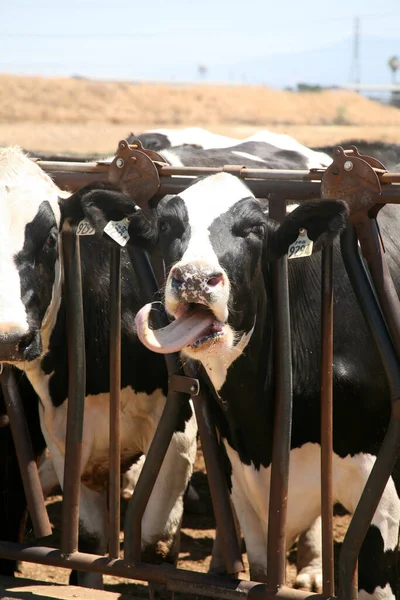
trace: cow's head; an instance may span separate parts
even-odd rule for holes
[[[59,243],[58,234],[60,221],[59,194],[64,195],[44,172],[17,148],[0,148],[0,361],[31,361],[42,353],[42,332],[51,327],[51,323],[54,319],[60,296],[60,284]]]
[[[270,259],[283,256],[299,234],[299,229],[306,228],[316,250],[333,240],[346,224],[347,208],[343,202],[333,200],[304,203],[287,216],[280,226],[268,218],[247,186],[237,178],[223,172],[197,181],[178,196],[165,198],[159,204],[155,218],[151,222],[141,211],[137,212],[131,199],[119,191],[83,189],[65,203],[72,216],[76,205],[79,213],[73,217],[77,221],[82,210],[100,233],[109,220],[119,220],[126,216],[130,219],[130,242],[153,244],[157,240],[167,268],[167,279],[165,285],[165,307],[174,322],[162,330],[154,331],[149,328],[150,304],[143,308],[137,315],[138,333],[144,343],[152,350],[164,353],[180,351],[186,356],[206,363],[214,356],[227,367],[241,354],[253,334],[254,326],[260,332],[266,313],[266,295],[265,275]]]
[[[149,307],[144,307],[137,317],[139,334],[148,347],[159,352],[182,351],[183,355],[209,364],[212,355],[227,366],[240,355],[252,335],[254,327],[262,329],[266,313],[265,262],[284,255],[299,235],[299,229],[306,228],[317,249],[331,241],[345,225],[347,212],[345,204],[339,201],[321,201],[304,204],[288,215],[280,226],[268,219],[253,195],[244,183],[232,175],[221,173],[199,180],[179,195],[167,201],[161,201],[158,210],[158,241],[167,265],[168,275],[165,287],[165,308],[174,320],[170,326],[154,333],[148,326]]]

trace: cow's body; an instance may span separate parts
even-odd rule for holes
[[[224,164],[242,164],[249,166],[243,159],[257,162],[265,168],[319,168],[328,166],[332,161],[331,156],[320,150],[313,150],[301,144],[291,136],[284,134],[278,134],[267,130],[263,130],[242,140],[234,138],[218,135],[200,128],[187,128],[182,130],[164,129],[150,130],[141,134],[128,136],[127,140],[130,144],[136,139],[140,140],[144,147],[161,152],[173,148],[173,153],[177,146],[193,147],[194,152],[190,154],[190,148],[177,150],[182,154],[182,165],[197,165],[196,158],[199,154],[196,150],[219,150],[223,149],[231,153],[230,157],[224,152],[225,160],[229,158],[235,162]],[[218,156],[222,153],[209,153],[210,159],[213,155],[214,165],[218,166]],[[191,158],[192,162],[186,161],[186,156]],[[290,165],[286,166],[288,160]]]
[[[0,149],[0,202],[2,238],[0,248],[0,272],[2,283],[0,294],[0,360],[13,364],[24,371],[38,396],[41,428],[52,458],[59,482],[63,482],[68,383],[68,365],[62,259],[59,249],[59,229],[66,212],[79,210],[79,198],[73,207],[49,178],[16,148]],[[109,247],[94,235],[81,238],[81,254],[86,352],[86,390],[81,471],[82,475],[80,513],[80,549],[103,554],[107,548],[107,527],[106,492],[109,463],[108,453],[109,441]],[[139,286],[127,255],[122,251],[122,300],[121,423],[121,462],[125,468],[147,451],[165,403],[167,382],[164,360],[152,356],[138,341],[134,325],[135,314],[142,304]],[[176,560],[183,496],[193,465],[196,443],[196,427],[189,403],[175,433],[143,519],[142,549],[147,560]],[[79,580],[86,585],[97,583],[99,578],[88,575]]]
[[[374,157],[381,162],[389,170],[393,170],[397,171],[400,167],[400,144],[389,143],[385,142],[370,142],[363,140],[346,140],[333,146],[314,147],[313,151],[317,152],[326,153],[332,157],[334,148],[339,145],[345,148],[349,148],[352,145],[356,146],[360,154]]]
[[[169,270],[165,291],[166,310],[183,324],[190,314],[204,324],[204,332],[181,343],[183,357],[201,361],[219,394],[228,407],[229,419],[214,403],[214,417],[226,450],[227,475],[233,501],[246,543],[252,578],[264,581],[267,565],[267,533],[274,393],[271,290],[272,283],[269,262],[260,263],[263,257],[283,254],[298,235],[299,227],[305,227],[312,239],[319,238],[314,229],[328,225],[321,211],[330,210],[326,201],[315,208],[315,222],[303,206],[296,210],[278,230],[264,215],[247,188],[231,176],[221,174],[204,179],[167,202],[161,201],[158,212],[158,239]],[[334,250],[335,325],[334,346],[334,406],[333,499],[353,513],[373,465],[390,417],[390,399],[386,377],[377,352],[371,340],[348,279],[336,243]],[[293,370],[293,422],[290,463],[287,541],[288,547],[298,534],[310,527],[320,512],[320,258],[314,254],[309,258],[290,261],[289,270],[291,309]],[[397,469],[388,483],[364,542],[359,563],[360,598],[394,599],[396,586],[396,560],[400,515],[400,480]],[[397,288],[400,282],[396,259],[400,250],[395,233],[400,225],[400,213],[398,207],[385,207],[380,219],[383,236],[390,240],[386,248]],[[165,336],[160,342],[146,327],[146,309],[140,313],[138,325],[148,346],[158,351],[169,351]],[[206,305],[211,313],[200,307]]]

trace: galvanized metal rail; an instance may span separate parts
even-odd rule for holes
[[[166,357],[171,386],[167,403],[128,510],[125,526],[125,560],[117,558],[119,549],[117,493],[119,484],[118,457],[118,425],[112,424],[113,441],[110,447],[110,460],[114,466],[110,475],[110,505],[115,512],[110,521],[110,558],[76,552],[80,475],[76,467],[80,451],[84,401],[84,357],[83,324],[72,317],[75,326],[68,339],[71,362],[67,449],[66,460],[63,523],[67,529],[62,538],[61,550],[0,542],[0,556],[93,572],[113,574],[164,584],[170,591],[183,591],[216,598],[306,598],[312,595],[285,587],[285,515],[287,496],[292,402],[291,395],[290,331],[286,266],[286,259],[281,259],[275,267],[276,287],[274,305],[286,309],[278,311],[280,354],[278,358],[277,400],[271,485],[268,585],[183,571],[170,567],[144,564],[140,562],[141,519],[171,437],[182,403],[186,402],[199,375],[192,370],[186,372],[187,384],[182,393],[183,375],[178,355]],[[273,171],[232,166],[214,169],[172,167],[152,162],[151,169],[157,168],[156,196],[179,192],[187,186],[195,176],[224,171],[241,177],[257,196],[269,200],[270,216],[278,220],[283,218],[285,201],[301,201],[313,198],[344,198],[349,204],[353,223],[370,268],[380,307],[359,259],[354,230],[351,225],[342,237],[342,252],[350,278],[388,374],[393,401],[392,417],[382,448],[355,513],[341,552],[339,599],[349,600],[357,597],[356,564],[358,553],[377,504],[400,450],[400,372],[399,361],[400,339],[400,305],[384,259],[374,219],[381,206],[389,202],[400,203],[400,173],[386,173],[374,159],[359,156],[355,148],[345,152],[340,147],[335,153],[333,165],[325,171]],[[322,257],[322,376],[321,389],[322,411],[322,474],[326,486],[322,500],[323,532],[324,598],[333,597],[332,514],[332,493],[329,484],[332,456],[332,252],[327,249]],[[228,494],[220,463],[215,429],[207,412],[207,387],[200,379],[200,394],[193,396],[207,468],[211,476],[210,485],[227,571],[234,574],[242,569]],[[147,200],[128,187],[123,177],[127,158],[137,155],[138,147],[120,142],[120,164],[37,162],[41,167],[52,175],[58,185],[73,190],[90,181],[108,181],[111,167],[120,185],[146,208]],[[113,252],[111,281],[114,296],[111,323],[111,422],[118,417],[119,355],[119,252]],[[81,315],[79,245],[74,230],[64,232],[65,257],[69,265],[67,273],[71,298],[71,315]],[[130,254],[133,265],[151,300],[157,285],[146,255],[138,249],[131,249]],[[43,504],[30,502],[30,512],[40,520]],[[26,462],[17,446],[21,465]],[[18,426],[14,438],[23,436]],[[164,317],[158,312],[161,325]],[[177,376],[181,385],[176,388]]]

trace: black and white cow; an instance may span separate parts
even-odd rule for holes
[[[63,263],[60,251],[60,229],[65,219],[75,222],[84,217],[79,192],[70,200],[38,166],[31,161],[17,148],[0,148],[0,362],[9,363],[22,370],[39,398],[40,425],[61,485],[63,481],[68,384],[68,358],[66,342],[65,301],[63,291]],[[80,550],[104,554],[107,549],[107,501],[106,494],[108,470],[109,424],[109,246],[96,236],[81,237],[81,253],[86,352],[86,393],[81,473],[82,477],[80,508]],[[126,468],[148,449],[165,403],[167,379],[163,358],[155,356],[141,345],[136,335],[134,318],[142,303],[139,286],[128,258],[123,251],[122,265],[121,461]],[[196,426],[191,407],[187,404],[165,459],[142,522],[142,550],[146,561],[174,561],[177,556],[177,543],[183,507],[183,497],[192,469],[196,448]],[[79,574],[78,580],[80,584],[92,587],[101,584],[97,575]],[[8,493],[7,480],[2,480],[2,500]],[[15,537],[15,526],[7,538]],[[6,509],[1,518],[8,518]]]
[[[301,162],[295,160],[295,166],[286,168],[321,168],[329,166],[333,159],[322,151],[311,149],[301,144],[294,138],[285,134],[278,134],[267,130],[263,130],[243,140],[219,135],[200,128],[187,128],[182,130],[166,129],[151,130],[137,135],[131,133],[127,138],[128,143],[132,143],[136,139],[140,140],[144,148],[153,149],[164,155],[163,151],[171,149],[175,151],[177,146],[188,146],[194,149],[206,150],[225,149],[230,152],[235,164],[240,164],[243,159],[254,160],[260,164],[264,163],[265,168],[274,168],[270,160],[277,160],[277,153],[282,152],[281,157],[285,159],[294,157],[293,153],[302,158]],[[191,164],[183,161],[184,165]],[[290,152],[286,156],[285,151]],[[281,165],[282,169],[287,167]],[[168,152],[164,154],[168,157]]]
[[[356,146],[360,154],[372,156],[381,162],[389,170],[398,170],[400,167],[400,144],[389,143],[385,142],[371,142],[363,140],[348,140],[335,144],[335,146],[329,146],[317,147],[313,149],[316,152],[326,153],[330,156],[333,156],[334,147],[339,145],[345,148],[349,148],[352,145]]]
[[[344,203],[333,201],[308,203],[293,211],[280,226],[270,221],[244,183],[229,174],[221,173],[200,180],[175,197],[160,202],[153,232],[168,266],[168,276],[165,288],[165,307],[175,321],[173,337],[169,337],[168,328],[160,335],[148,327],[149,305],[139,312],[137,320],[141,339],[155,352],[181,351],[183,358],[202,362],[217,391],[228,407],[230,419],[214,404],[214,415],[226,452],[226,469],[233,502],[246,543],[253,580],[264,580],[267,566],[267,534],[274,385],[272,333],[273,329],[270,259],[284,255],[303,227],[317,250],[330,241],[345,226],[347,213]],[[333,485],[334,499],[353,513],[373,465],[390,416],[390,399],[386,377],[376,350],[372,343],[342,263],[336,242],[334,249],[335,326],[334,347],[334,434]],[[301,531],[307,530],[320,513],[320,319],[319,254],[315,253],[309,257],[289,262],[292,335],[294,412],[291,448],[287,537],[288,547]],[[396,561],[400,515],[400,477],[397,469],[388,483],[364,542],[359,561],[360,599],[395,599]],[[396,232],[400,225],[400,210],[393,205],[382,209],[380,222],[383,235],[389,234],[386,250],[398,290],[400,281],[396,260],[399,250]],[[125,208],[119,216],[130,213]]]

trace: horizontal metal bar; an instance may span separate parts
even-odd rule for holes
[[[89,173],[98,173],[103,172],[108,173],[109,165],[108,163],[88,162],[80,161],[74,162],[52,161],[35,160],[36,164],[42,168],[45,172],[55,172],[76,173],[80,172]]]
[[[93,182],[108,182],[108,172],[99,172],[95,173],[85,172],[64,172],[56,171],[51,173],[52,178],[55,183],[60,189],[72,192],[76,191],[82,187]]]
[[[294,200],[298,201],[314,199],[321,197],[321,185],[319,181],[307,181],[299,182],[270,180],[272,181],[264,181],[260,179],[246,179],[245,183],[257,198],[270,198],[270,194],[276,194],[283,197],[288,200]],[[159,195],[178,194],[189,186],[193,182],[193,178],[187,177],[161,177]]]
[[[218,576],[205,573],[196,573],[175,568],[170,565],[154,565],[138,562],[131,565],[126,564],[122,559],[112,559],[95,555],[77,552],[65,557],[59,549],[47,547],[21,545],[9,542],[0,542],[0,557],[40,564],[78,570],[95,573],[100,573],[166,585],[169,591],[183,591],[187,594],[192,594],[228,600],[232,599],[269,600],[276,598],[280,600],[306,600],[311,597],[320,600],[329,600],[323,596],[282,586],[275,594],[263,584]]]
[[[240,176],[245,179],[250,178],[267,180],[316,181],[321,181],[326,169],[304,170],[291,170],[269,169],[242,167],[240,171]],[[38,165],[47,172],[59,172],[72,173],[76,172],[89,173],[108,173],[109,163],[100,162],[80,162],[44,161],[35,159]],[[227,165],[220,167],[209,167],[173,166],[167,165],[158,167],[160,176],[193,176],[197,177],[202,175],[223,172],[230,172],[232,169],[232,165]],[[381,173],[378,169],[377,174],[381,182],[385,184],[392,183],[400,183],[400,173],[385,172]]]

